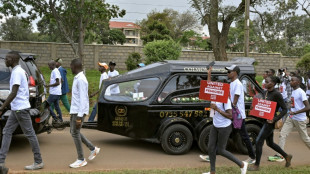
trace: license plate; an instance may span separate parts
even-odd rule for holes
[[[42,104],[45,100],[45,95],[42,95]]]

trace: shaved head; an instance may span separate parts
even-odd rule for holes
[[[47,64],[50,65],[56,65],[56,62],[53,60],[52,60]]]
[[[14,62],[18,62],[20,58],[19,52],[15,51],[11,51],[7,53],[7,57],[10,57]]]
[[[77,74],[82,71],[83,68],[81,59],[73,59],[71,62],[70,66],[73,74]]]

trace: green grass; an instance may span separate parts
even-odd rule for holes
[[[263,80],[263,76],[256,76],[256,78],[255,78],[259,85],[263,85],[261,84]]]
[[[86,70],[86,77],[88,81],[89,85],[89,89],[88,93],[89,95],[97,91],[99,87],[100,73],[97,69],[89,69],[91,70]],[[72,73],[70,68],[66,68],[67,72],[67,77],[70,91],[67,95],[69,100],[70,103],[71,101],[71,90],[74,76]],[[47,67],[41,67],[38,69],[40,69],[44,77],[47,84],[49,84],[50,74],[51,76],[51,70]],[[95,104],[98,95],[90,99],[90,114],[92,110],[92,108]],[[60,104],[60,105],[62,113],[65,116],[69,114],[67,110],[64,107],[61,101]],[[126,72],[127,71],[119,71],[120,74],[122,74]]]
[[[209,167],[205,167],[203,168],[187,168],[167,169],[163,169],[141,170],[119,170],[103,171],[75,172],[74,173],[85,174],[92,173],[99,174],[200,174],[203,172],[207,172],[209,171]],[[276,165],[278,166],[267,166],[261,167],[261,171],[249,172],[249,171],[246,173],[259,174],[306,174],[310,173],[310,166],[302,166],[286,168],[282,166]],[[224,174],[233,174],[240,173],[240,169],[239,168],[234,166],[230,167],[223,166],[221,167],[217,167],[216,169],[217,173]],[[64,172],[58,172],[61,173],[66,173]],[[74,172],[67,172],[69,173],[73,173]],[[209,164],[206,165],[209,166]]]

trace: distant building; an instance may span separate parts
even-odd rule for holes
[[[109,25],[110,29],[119,29],[124,33],[126,37],[126,41],[124,44],[124,45],[135,46],[141,46],[142,44],[142,42],[140,38],[140,32],[141,28],[140,26],[135,24],[136,23],[128,22],[124,22],[110,21]]]

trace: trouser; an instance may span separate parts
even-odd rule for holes
[[[301,138],[309,149],[310,149],[310,137],[308,136],[307,129],[306,120],[302,121],[298,121],[290,118],[291,117],[288,117],[285,122],[281,130],[279,138],[279,145],[283,150],[286,142],[286,139],[287,137],[294,127],[296,127],[299,134]]]
[[[65,94],[63,95],[62,96],[61,94],[60,99],[62,102],[67,111],[70,112],[70,106],[67,95]],[[52,102],[51,107],[53,111],[54,109],[54,105]]]
[[[97,113],[97,102],[94,106],[90,116],[88,120],[89,121],[94,121],[95,117]]]
[[[89,150],[93,151],[95,148],[95,147],[80,131],[81,128],[77,129],[76,126],[76,120],[78,116],[76,115],[78,114],[71,114],[70,121],[70,132],[73,138],[76,148],[79,160],[84,160],[84,155],[82,145],[82,143],[86,145],[89,149]],[[83,124],[85,116],[85,114],[82,118],[82,124]]]
[[[62,115],[61,110],[59,104],[60,95],[56,95],[50,94],[47,100],[47,102],[48,102],[50,106],[49,109],[51,114],[54,119],[57,119],[56,115],[53,110],[51,105],[53,104],[54,105],[57,112],[59,116],[59,118],[62,122]]]
[[[251,159],[255,159],[255,155],[253,147],[249,137],[248,133],[246,129],[245,123],[245,119],[244,118],[242,124],[241,129],[238,130],[238,131],[240,135],[248,150],[249,156]]]
[[[275,144],[273,139],[274,137],[274,124],[264,123],[263,127],[262,127],[256,140],[256,160],[255,165],[259,166],[260,164],[263,148],[264,141],[266,140],[267,145],[274,150],[279,153],[284,157],[287,157],[287,155],[284,151],[279,145]]]
[[[237,164],[240,167],[242,167],[243,163],[234,156],[228,151],[226,149],[227,142],[230,135],[232,131],[232,127],[231,125],[227,127],[221,128],[217,128],[212,125],[211,128],[210,134],[209,136],[208,151],[210,159],[210,164],[211,168],[210,170],[211,172],[215,172],[215,166],[216,158],[216,154],[223,156]]]
[[[11,143],[12,135],[18,126],[20,126],[24,134],[28,140],[32,148],[32,151],[34,155],[34,162],[37,163],[42,163],[42,161],[39,144],[38,140],[32,125],[32,121],[29,113],[29,109],[23,109],[25,110],[13,111],[12,111],[10,116],[9,116],[4,128],[3,131],[2,145],[0,151],[0,162],[2,165],[5,161]],[[23,155],[20,156],[23,157]]]
[[[307,111],[306,114],[308,118],[309,122],[310,125],[310,111]],[[308,96],[308,101],[310,104],[310,95],[306,95]]]

